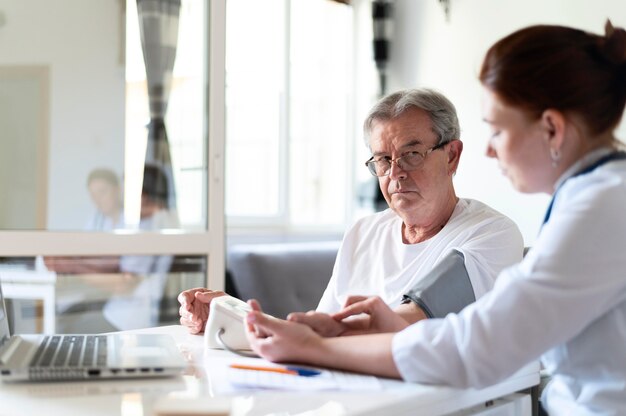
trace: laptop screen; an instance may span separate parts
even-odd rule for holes
[[[10,336],[8,321],[8,319],[5,308],[4,299],[2,293],[1,283],[0,285],[0,349],[9,340]]]

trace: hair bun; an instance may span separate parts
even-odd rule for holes
[[[626,31],[622,28],[615,28],[608,18],[605,27],[605,39],[603,47],[604,56],[611,62],[618,65],[626,64]]]

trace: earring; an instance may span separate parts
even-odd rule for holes
[[[561,155],[558,149],[550,148],[550,157],[552,161],[552,165],[555,169],[558,166],[561,158]]]

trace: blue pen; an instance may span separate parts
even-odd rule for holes
[[[287,370],[294,371],[298,373],[298,375],[307,377],[319,375],[321,374],[321,371],[316,370],[312,369],[300,368],[299,367],[287,366]]]

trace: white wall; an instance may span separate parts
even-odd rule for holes
[[[47,229],[80,229],[86,221],[86,213],[90,212],[91,206],[86,187],[86,177],[93,167],[108,166],[121,174],[124,161],[124,77],[123,52],[121,39],[123,23],[120,0],[0,0],[0,12],[5,16],[5,23],[0,29],[0,65],[43,65],[49,67],[50,80],[48,192]]]
[[[481,120],[481,88],[477,78],[482,59],[489,46],[500,38],[519,28],[533,24],[560,24],[573,26],[602,34],[606,19],[610,18],[615,26],[626,26],[626,2],[622,0],[523,0],[451,0],[450,16],[447,22],[439,0],[395,0],[395,27],[390,72],[390,90],[419,86],[435,88],[448,96],[456,105],[460,120],[465,148],[456,180],[458,195],[482,200],[511,217],[520,226],[527,245],[532,244],[539,229],[549,197],[545,195],[523,195],[516,192],[499,172],[496,161],[483,156],[488,134],[487,128]],[[626,139],[626,122],[617,133],[622,140]]]
[[[86,175],[95,166],[108,166],[122,173],[124,157],[124,66],[120,59],[122,55],[122,0],[0,0],[0,11],[7,21],[0,28],[0,65],[47,65],[50,69],[50,134],[47,226],[51,229],[75,229],[81,227],[91,206],[85,187]],[[626,26],[626,5],[623,0],[524,0],[451,0],[451,14],[447,22],[439,0],[395,0],[395,36],[389,73],[389,90],[417,86],[429,86],[439,89],[453,100],[459,112],[465,149],[461,166],[456,179],[459,195],[483,200],[510,216],[520,225],[527,243],[532,245],[548,200],[547,196],[517,194],[500,174],[494,161],[483,156],[488,129],[480,120],[480,87],[477,74],[484,53],[494,41],[520,27],[537,23],[556,23],[572,25],[601,33],[606,18],[610,17],[615,25]],[[369,38],[355,52],[356,66],[355,149],[362,150],[361,121],[375,98],[373,65]],[[368,0],[352,0],[359,16],[355,34],[370,33]],[[363,176],[367,174],[360,166],[366,156],[363,150],[356,162]],[[626,138],[626,130],[623,126],[618,137]]]

